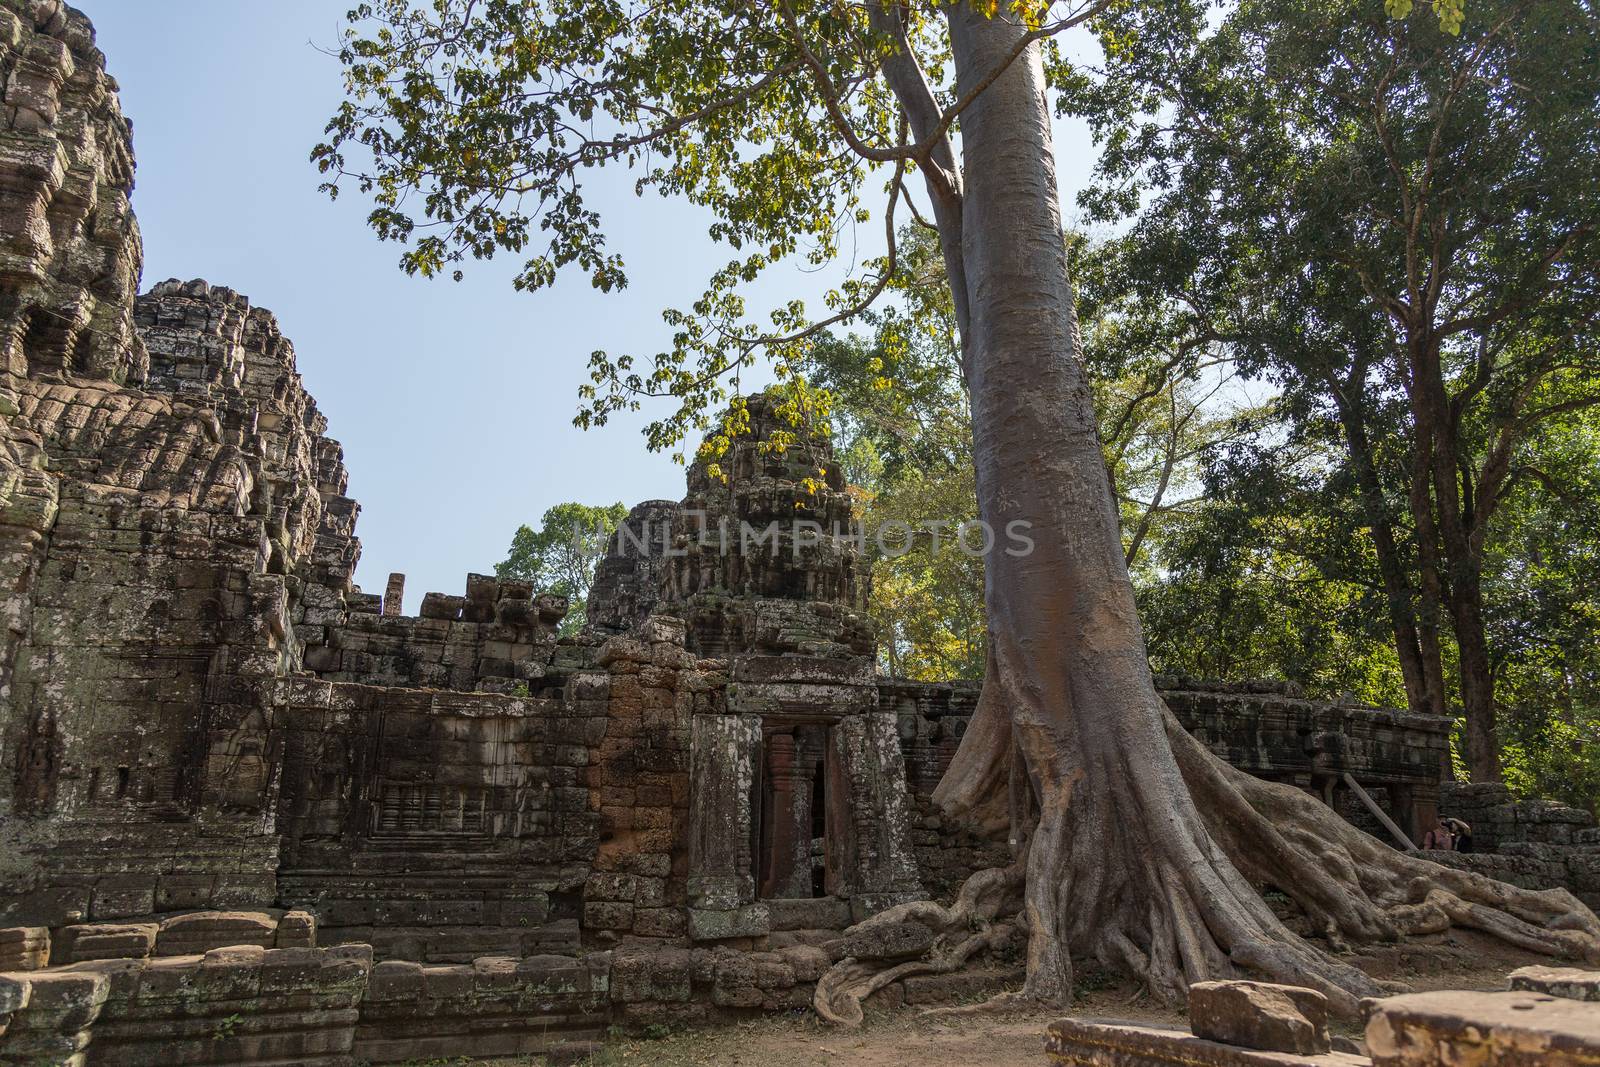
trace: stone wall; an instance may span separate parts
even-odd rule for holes
[[[600,818],[593,873],[584,887],[584,926],[608,945],[626,937],[680,939],[686,935],[690,777],[691,724],[697,714],[713,714],[722,707],[723,663],[696,658],[684,648],[685,632],[679,620],[651,618],[627,636],[612,637],[598,649],[597,664],[605,673],[575,678],[573,699],[590,701],[605,712],[605,731],[594,751],[589,776],[591,806]]]
[[[284,849],[278,875],[278,898],[287,906],[305,906],[318,914],[328,937],[370,942],[382,955],[434,960],[465,960],[493,951],[520,953],[578,946],[578,894],[594,861],[598,818],[590,809],[589,748],[606,728],[604,709],[591,702],[371,686],[293,678],[281,683],[284,754],[279,824]]]
[[[306,645],[305,667],[325,679],[374,685],[435,688],[459,691],[528,692],[560,685],[560,677],[551,677],[558,624],[568,611],[565,597],[535,594],[531,584],[469,574],[464,595],[426,593],[416,618],[378,609],[371,601],[332,600],[322,605],[305,604],[297,632]]]
[[[1472,827],[1473,853],[1422,853],[1435,861],[1483,873],[1528,889],[1567,888],[1592,909],[1600,909],[1600,832],[1591,813],[1542,799],[1516,799],[1502,783],[1443,783],[1440,810]]]
[[[726,946],[691,948],[639,944],[575,955],[484,956],[457,965],[374,960],[370,946],[348,944],[332,948],[241,945],[178,956],[112,958],[0,975],[0,1064],[78,1064],[153,1067],[172,1063],[303,1064],[330,1067],[538,1054],[565,1047],[572,1056],[586,1053],[615,1027],[636,1031],[667,1025],[706,1025],[810,1007],[817,979],[841,958],[890,959],[917,941],[890,930],[878,939],[778,933],[761,950],[743,951]],[[1020,977],[1015,953],[969,974],[913,977],[891,983],[870,998],[874,1005],[932,1004],[991,991]],[[907,923],[907,930],[927,936],[926,929]]]
[[[351,1067],[355,1027],[373,958],[369,946],[343,946],[331,949],[240,946],[214,949],[203,954],[151,959],[111,959],[28,973],[0,975],[0,1000],[19,1004],[0,1040],[0,1063],[122,1067],[164,1067],[172,1063],[297,1064],[313,1067]]]
[[[4,430],[28,451],[34,471],[49,481],[53,508],[37,512],[37,546],[24,591],[7,606],[14,653],[0,708],[0,756],[15,772],[0,779],[0,855],[1,913],[55,923],[187,907],[271,904],[274,895],[276,771],[270,694],[276,678],[299,661],[291,614],[298,591],[347,586],[355,554],[337,446],[322,436],[323,420],[304,392],[273,318],[230,291],[166,282],[140,301],[137,318],[159,353],[191,352],[192,360],[160,359],[140,388],[68,375],[11,379],[19,408]]]

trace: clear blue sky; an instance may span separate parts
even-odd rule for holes
[[[613,243],[630,265],[631,287],[619,294],[598,294],[579,276],[538,294],[518,294],[508,285],[513,263],[472,264],[463,284],[407,278],[395,267],[399,247],[379,243],[362,222],[366,207],[352,191],[335,204],[316,191],[318,176],[306,158],[342,93],[338,64],[315,47],[333,45],[347,0],[75,0],[93,20],[132,124],[138,168],[134,202],[145,243],[144,289],[167,277],[202,278],[237,289],[274,313],[295,345],[300,371],[346,452],[351,495],[361,502],[362,587],[379,592],[391,569],[407,573],[407,610],[414,611],[424,591],[460,592],[467,571],[487,572],[503,556],[515,527],[565,499],[597,503],[681,497],[684,472],[666,456],[645,450],[638,416],[584,433],[570,425],[589,352],[597,349],[650,354],[666,340],[659,311],[694,299],[709,271],[729,258],[706,238],[707,217],[679,202],[635,198],[625,173],[590,180],[593,200],[606,214]],[[1074,190],[1087,175],[1091,149],[1081,130],[1057,128],[1062,186]],[[817,297],[824,282],[797,269],[775,272],[760,294],[768,300]]]

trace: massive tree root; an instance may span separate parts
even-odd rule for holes
[[[1400,853],[1347,823],[1317,799],[1294,787],[1259,780],[1229,766],[1187,733],[1162,706],[1166,740],[1181,781],[1163,783],[1158,769],[1136,779],[1130,766],[1113,788],[1087,789],[1082,775],[1037,784],[1039,813],[1014,867],[976,873],[948,909],[928,901],[902,905],[858,925],[857,930],[908,920],[923,922],[941,935],[928,957],[884,969],[849,959],[832,968],[818,984],[815,1006],[823,1018],[850,1026],[860,1022],[862,997],[911,974],[951,971],[1024,930],[1028,937],[1028,975],[1022,998],[1063,1005],[1071,991],[1071,959],[1088,960],[1140,980],[1151,993],[1168,1002],[1181,1002],[1189,983],[1247,975],[1317,988],[1339,1015],[1352,1015],[1360,998],[1385,992],[1371,977],[1334,956],[1345,948],[1468,926],[1524,949],[1600,964],[1600,920],[1566,890],[1529,891]],[[1015,778],[991,754],[969,756],[986,769],[980,777],[962,779],[963,767],[954,766],[953,788],[968,783],[969,811],[992,824],[1001,795],[1016,813]],[[1261,896],[1270,887],[1295,900],[1325,948],[1288,929]],[[1025,884],[1019,915],[1010,912]]]
[[[893,907],[851,928],[858,932],[906,921],[921,922],[937,933],[935,944],[925,957],[885,968],[848,958],[829,969],[818,982],[814,998],[814,1008],[827,1021],[848,1026],[860,1025],[863,1017],[861,1002],[874,992],[902,978],[920,974],[952,972],[982,952],[1000,948],[1011,940],[1017,929],[1013,923],[997,921],[998,915],[1015,913],[1024,875],[1021,865],[977,871],[962,886],[954,903],[948,908],[931,901],[915,901]]]

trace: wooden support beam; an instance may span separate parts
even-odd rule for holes
[[[1415,850],[1416,846],[1382,809],[1360,784],[1347,772],[1343,772],[1342,781],[1351,789],[1374,816],[1407,851]]]

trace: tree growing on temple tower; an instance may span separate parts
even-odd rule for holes
[[[821,331],[850,323],[894,287],[897,226],[916,221],[939,239],[970,407],[979,517],[993,528],[1030,523],[1035,550],[987,558],[984,597],[989,635],[983,699],[936,797],[950,812],[1009,829],[1016,863],[972,877],[952,906],[913,902],[867,921],[920,917],[943,934],[921,969],[950,969],[1017,929],[1028,939],[1025,997],[1056,1004],[1071,994],[1073,960],[1093,960],[1133,976],[1167,1000],[1198,980],[1247,973],[1318,988],[1346,1015],[1378,984],[1335,954],[1339,947],[1468,925],[1549,954],[1600,961],[1600,921],[1567,892],[1530,892],[1390,851],[1305,793],[1235,772],[1179,726],[1154,689],[1080,347],[1052,146],[1051,95],[1091,75],[1066,60],[1062,35],[1093,26],[1110,52],[1136,46],[1109,3],[775,0],[771,3],[499,0],[375,0],[357,7],[342,52],[349,90],[315,156],[333,192],[352,187],[376,201],[369,221],[380,238],[406,241],[402,267],[420,275],[459,274],[464,261],[507,252],[524,258],[517,287],[541,289],[573,269],[607,292],[625,286],[628,275],[583,187],[593,168],[629,167],[641,190],[679,197],[712,212],[711,236],[732,256],[691,306],[665,312],[671,343],[654,357],[594,354],[580,425],[661,397],[670,409],[647,433],[652,447],[670,447],[706,422],[740,370],[763,358],[795,381]],[[1358,21],[1403,56],[1422,46],[1453,64],[1523,8],[1426,4],[1397,26],[1361,2],[1308,7],[1304,18]],[[833,262],[851,225],[881,226],[886,252],[830,293],[821,311],[791,301],[760,322],[748,313],[745,287],[776,264]],[[838,966],[818,984],[817,1009],[845,1021],[859,1018],[859,998],[892,972]],[[1270,888],[1294,901],[1317,941],[1293,933],[1262,897]],[[1594,50],[1597,30],[1576,0],[1570,5],[1574,48]],[[1169,17],[1204,21],[1203,9],[1177,4]],[[1127,150],[1114,130],[1107,150]]]

